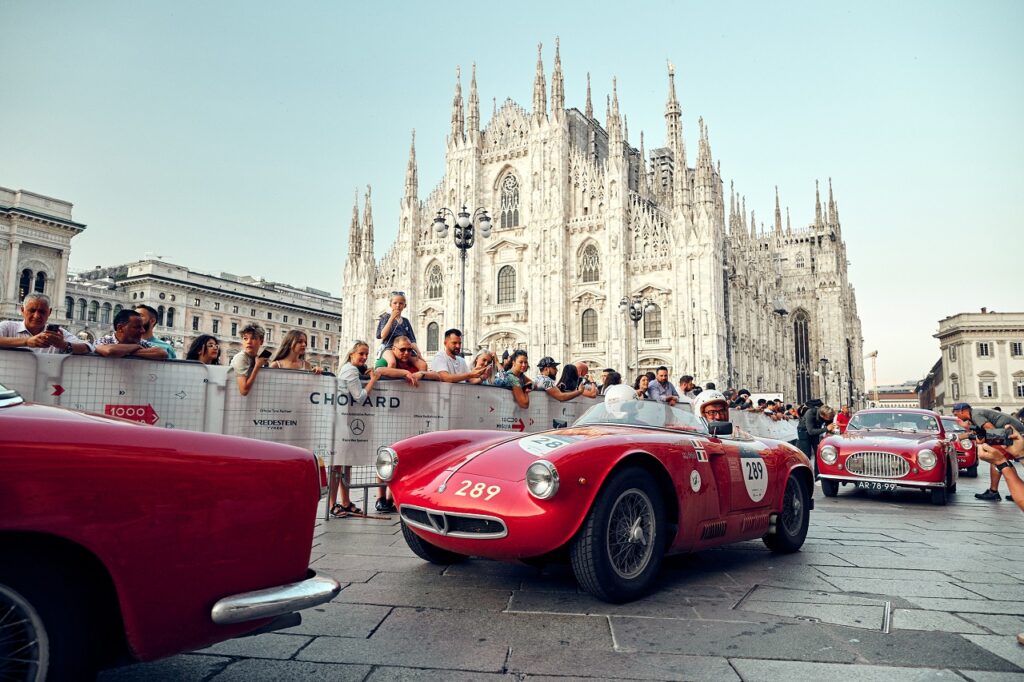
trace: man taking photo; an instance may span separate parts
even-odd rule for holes
[[[969,428],[973,427],[974,431],[1003,430],[1007,426],[1011,426],[1019,433],[1024,433],[1024,424],[1008,414],[999,411],[982,408],[972,408],[968,403],[960,402],[953,405],[952,414],[965,423]],[[978,499],[996,501],[1001,499],[998,488],[1000,473],[993,465],[990,469],[990,486],[987,490],[974,496]],[[961,439],[971,436],[973,432],[969,431],[960,435]],[[1009,494],[1007,500],[1013,499]],[[979,443],[979,454],[982,448]]]

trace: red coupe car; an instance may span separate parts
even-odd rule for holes
[[[828,436],[820,442],[817,453],[817,463],[823,494],[828,497],[837,496],[840,485],[849,485],[872,490],[893,491],[898,487],[913,487],[930,493],[932,502],[937,505],[946,505],[948,494],[955,492],[958,473],[957,457],[939,415],[932,411],[916,409],[879,409],[860,410],[852,417],[845,434]]]
[[[420,435],[378,450],[377,473],[391,485],[400,513],[403,536],[416,555],[435,563],[451,563],[468,556],[535,563],[568,558],[580,586],[602,600],[618,602],[634,599],[650,589],[665,553],[689,552],[732,542],[761,538],[770,549],[781,552],[796,552],[804,543],[812,505],[813,478],[807,457],[788,444],[731,435],[731,424],[712,422],[710,428],[689,411],[646,400],[611,404],[608,400],[589,409],[571,428],[514,436],[486,431],[450,431]]]
[[[293,612],[330,600],[341,588],[335,579],[315,576],[308,568],[316,510],[322,489],[321,473],[312,453],[298,448],[218,435],[160,429],[108,417],[24,403],[18,394],[0,386],[0,680],[88,679],[97,669],[121,662],[148,660],[204,646],[252,631],[295,625],[299,619]]]
[[[958,438],[951,441],[955,451],[959,468],[965,476],[973,478],[977,477],[978,465],[978,452],[973,439],[962,439]],[[969,430],[954,416],[942,416],[941,420],[946,434],[959,436]]]

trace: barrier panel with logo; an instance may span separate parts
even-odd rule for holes
[[[797,440],[797,420],[786,420],[774,421],[764,414],[737,410],[730,410],[730,420],[734,423],[734,428],[745,431],[755,436],[788,442]]]

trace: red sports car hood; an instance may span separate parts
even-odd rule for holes
[[[458,469],[461,473],[511,481],[520,481],[524,479],[527,468],[534,462],[543,459],[556,464],[558,460],[580,452],[584,448],[589,450],[609,440],[626,444],[637,441],[642,432],[647,439],[652,432],[631,427],[601,426],[584,426],[530,434],[498,443],[466,459]],[[678,439],[676,435],[666,432],[666,436]]]
[[[896,431],[856,431],[837,436],[830,436],[826,441],[837,447],[854,447],[861,449],[868,447],[876,447],[882,449],[887,449],[905,447],[914,447],[919,448],[933,445],[938,439],[938,435],[933,433],[907,433]]]

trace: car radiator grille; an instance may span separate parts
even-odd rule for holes
[[[848,472],[861,476],[877,478],[900,478],[909,474],[910,466],[906,459],[893,453],[868,451],[854,453],[847,458],[845,465]]]
[[[403,520],[410,525],[436,534],[453,537],[480,539],[499,539],[507,536],[507,528],[502,520],[495,517],[480,515],[438,511],[410,505],[401,505],[400,514]]]

